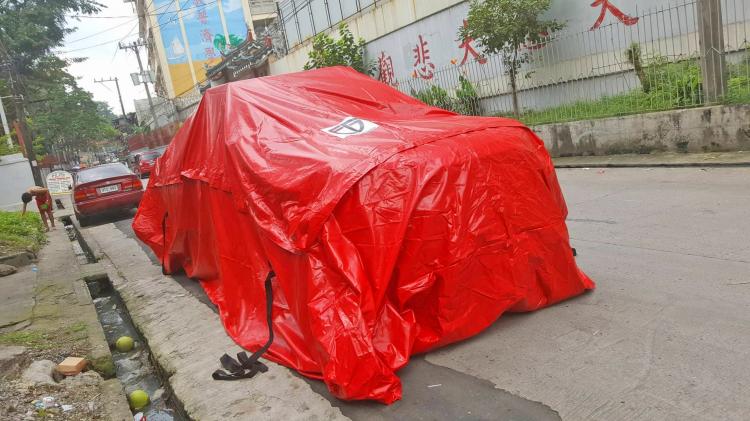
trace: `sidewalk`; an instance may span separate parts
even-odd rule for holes
[[[676,153],[640,154],[631,154],[600,156],[581,156],[552,158],[556,168],[591,168],[614,167],[703,167],[726,166],[750,166],[750,151],[741,151],[739,152],[722,152],[681,154]]]
[[[54,396],[59,404],[73,404],[73,409],[63,413],[59,407],[46,412],[46,416],[53,415],[55,419],[84,419],[131,420],[132,418],[123,389],[117,379],[105,380],[93,371],[59,381],[51,376],[51,366],[60,362],[67,356],[87,357],[93,367],[107,378],[113,375],[111,356],[89,293],[83,278],[89,269],[79,266],[72,244],[60,222],[56,228],[47,234],[48,243],[39,254],[39,262],[34,266],[23,267],[15,274],[0,278],[0,411],[0,419],[34,419],[39,415],[31,401],[47,396]],[[31,379],[29,365],[40,368],[35,378]]]

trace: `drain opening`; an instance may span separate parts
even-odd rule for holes
[[[148,421],[184,421],[188,420],[180,403],[174,398],[165,376],[153,359],[146,342],[131,320],[124,303],[106,275],[98,275],[85,279],[92,298],[107,341],[110,345],[116,377],[121,381],[127,395],[136,390],[143,390],[148,394],[150,401],[149,405],[139,411],[133,410],[134,414],[141,411]],[[118,339],[124,336],[128,336],[134,340],[135,346],[130,352],[119,352],[114,346]]]
[[[74,251],[78,259],[78,263],[82,265],[92,263],[96,263],[97,259],[93,251],[81,234],[78,228],[73,222],[70,216],[64,216],[59,219],[63,224],[67,235],[70,241],[74,241],[73,245]]]

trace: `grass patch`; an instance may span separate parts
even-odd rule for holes
[[[0,211],[0,255],[6,255],[29,250],[35,252],[39,250],[46,240],[43,224],[40,215],[35,212],[28,212],[22,216],[20,212],[10,212]]]
[[[26,330],[24,331],[12,332],[0,334],[0,344],[5,345],[18,345],[38,350],[47,349],[51,347],[52,342],[47,334],[36,330]]]
[[[75,333],[84,331],[88,328],[85,322],[77,322],[71,326],[67,328],[67,332],[70,333]]]
[[[702,79],[698,60],[687,60],[676,62],[667,62],[663,59],[657,59],[646,67],[641,75],[643,88],[616,95],[604,97],[596,100],[587,100],[540,110],[525,110],[518,120],[530,126],[584,120],[589,120],[703,106],[705,102],[703,96]],[[721,103],[728,104],[750,104],[750,54],[737,64],[728,64],[727,92]],[[498,115],[512,117],[506,113]]]
[[[104,379],[108,379],[116,377],[116,368],[112,359],[111,356],[104,356],[97,358],[92,358],[91,356],[87,356],[89,363],[90,368],[99,373]]]

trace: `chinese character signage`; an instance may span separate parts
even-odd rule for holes
[[[419,77],[426,80],[433,79],[435,66],[431,61],[428,46],[428,42],[424,39],[422,35],[419,35],[415,48],[412,50],[414,54],[414,71],[413,73],[414,77]]]
[[[460,26],[465,26],[470,2],[462,2],[367,43],[366,50],[368,58],[376,62],[379,69],[379,79],[392,86],[402,83],[399,87],[407,90],[423,83],[450,83],[440,79],[439,70],[451,66],[460,66],[465,73],[484,78],[502,78],[504,74],[500,60],[489,62],[479,42],[471,37],[463,38],[459,35]],[[609,24],[636,28],[639,24],[639,10],[647,10],[668,5],[670,0],[552,0],[551,8],[543,18],[553,18],[566,24],[565,32],[582,34],[591,31],[603,31]],[[524,53],[545,55],[556,34],[541,31],[538,41],[523,44]],[[575,37],[568,37],[565,41],[555,44],[556,51],[564,51],[572,56],[586,55],[585,44]],[[616,55],[629,45],[615,45],[613,41],[609,46]],[[647,43],[650,32],[644,33]]]
[[[204,82],[205,76],[204,66],[218,63],[222,53],[239,44],[245,39],[247,32],[244,13],[241,0],[155,0],[149,13],[156,16],[156,23],[166,57],[173,89],[175,96],[188,91],[198,83]]]
[[[591,30],[598,29],[604,21],[608,13],[610,13],[618,20],[627,26],[631,26],[637,24],[639,18],[630,16],[624,13],[609,0],[596,0],[591,5],[592,8],[600,7],[601,9],[599,16],[591,28]]]

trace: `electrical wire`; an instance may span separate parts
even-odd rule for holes
[[[120,41],[125,38],[120,38],[116,39],[107,41],[97,44],[85,47],[73,49],[71,50],[62,51],[58,51],[59,54],[68,54],[74,52],[86,50],[109,44]],[[138,26],[138,25],[137,21],[136,24],[131,28],[129,35]]]
[[[104,33],[109,32],[117,28],[133,22],[133,21],[138,19],[134,18],[130,20],[117,25],[103,30],[83,37],[73,40],[67,42],[64,44],[70,44],[85,40]]]
[[[58,53],[63,54],[90,49],[105,45],[110,44],[114,42],[119,42],[116,39],[107,41],[97,44],[85,47],[64,51],[58,51]],[[163,22],[153,28],[161,28],[175,21],[179,20],[179,14],[176,15],[165,22]],[[220,0],[214,0],[203,5],[188,9],[180,9],[183,11],[194,9],[198,7],[204,8],[209,6],[218,2]],[[138,22],[131,31],[138,25]],[[164,12],[163,14],[168,12]],[[172,3],[175,1],[173,0]]]
[[[119,24],[113,27],[108,28],[90,35],[80,38],[66,42],[66,45],[78,42],[104,33],[109,32],[117,28],[133,22],[139,20],[139,16],[127,16],[130,20]],[[161,10],[167,9],[173,4],[175,0],[168,3],[163,5],[156,9],[157,13],[154,15],[159,15],[167,13],[166,11],[162,12],[158,12]],[[144,7],[148,8],[153,2],[152,0]]]
[[[130,18],[134,17],[132,15],[112,16],[99,16],[77,15],[71,15],[68,17],[75,18],[79,18],[102,19],[111,19]],[[215,0],[201,5],[180,9],[183,11],[187,11],[195,9],[204,7],[218,2],[218,0]],[[167,12],[163,12],[161,13],[157,13],[145,14],[142,16],[158,16]]]

